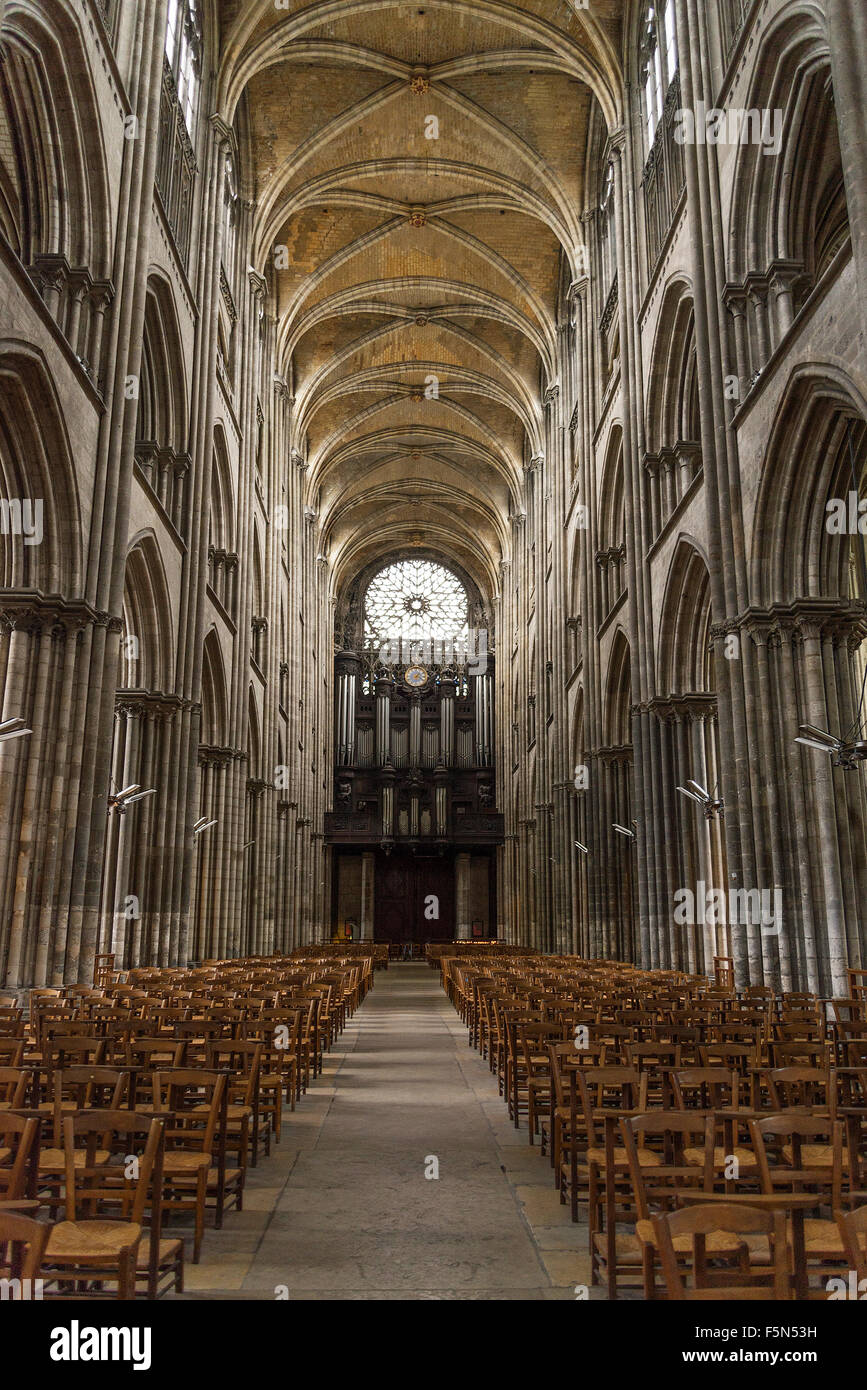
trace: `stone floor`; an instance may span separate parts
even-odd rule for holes
[[[282,1142],[249,1173],[243,1212],[228,1214],[222,1231],[207,1231],[199,1266],[187,1266],[186,1297],[324,1300],[522,1300],[575,1299],[575,1286],[590,1283],[585,1226],[573,1226],[553,1187],[550,1166],[509,1121],[488,1066],[468,1045],[466,1031],[439,986],[439,975],[424,964],[396,963],[376,976],[375,987],[325,1060],[324,1070],[293,1115],[285,1113]],[[439,1178],[426,1178],[436,1159]]]

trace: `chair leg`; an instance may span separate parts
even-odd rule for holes
[[[194,1248],[193,1262],[198,1264],[203,1235],[204,1217],[204,1211],[207,1183],[207,1169],[201,1168],[197,1176]]]
[[[130,1301],[135,1298],[135,1267],[137,1259],[138,1243],[133,1248],[123,1252],[119,1258],[118,1275],[118,1292],[117,1296],[119,1300]]]

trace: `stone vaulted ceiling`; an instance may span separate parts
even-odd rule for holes
[[[439,551],[463,565],[489,594],[497,587],[497,564],[509,551],[508,515],[524,510],[523,464],[543,447],[542,396],[552,380],[560,277],[577,278],[581,251],[589,116],[594,97],[609,128],[619,123],[617,66],[622,0],[595,0],[591,9],[575,9],[569,0],[535,0],[520,5],[487,0],[349,0],[278,8],[245,2],[224,4],[219,105],[228,122],[244,100],[255,168],[256,268],[262,272],[277,253],[278,357],[294,392],[294,444],[307,455],[309,497],[338,588],[370,560],[416,546]]]

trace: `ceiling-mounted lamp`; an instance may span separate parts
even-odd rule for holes
[[[676,789],[683,795],[701,806],[706,819],[713,820],[717,814],[723,818],[725,809],[723,799],[711,795],[703,786],[690,777],[685,786],[678,785]]]

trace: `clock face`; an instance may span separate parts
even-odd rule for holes
[[[410,666],[405,672],[404,679],[407,685],[417,689],[422,687],[428,682],[428,674],[425,668],[418,666]]]

